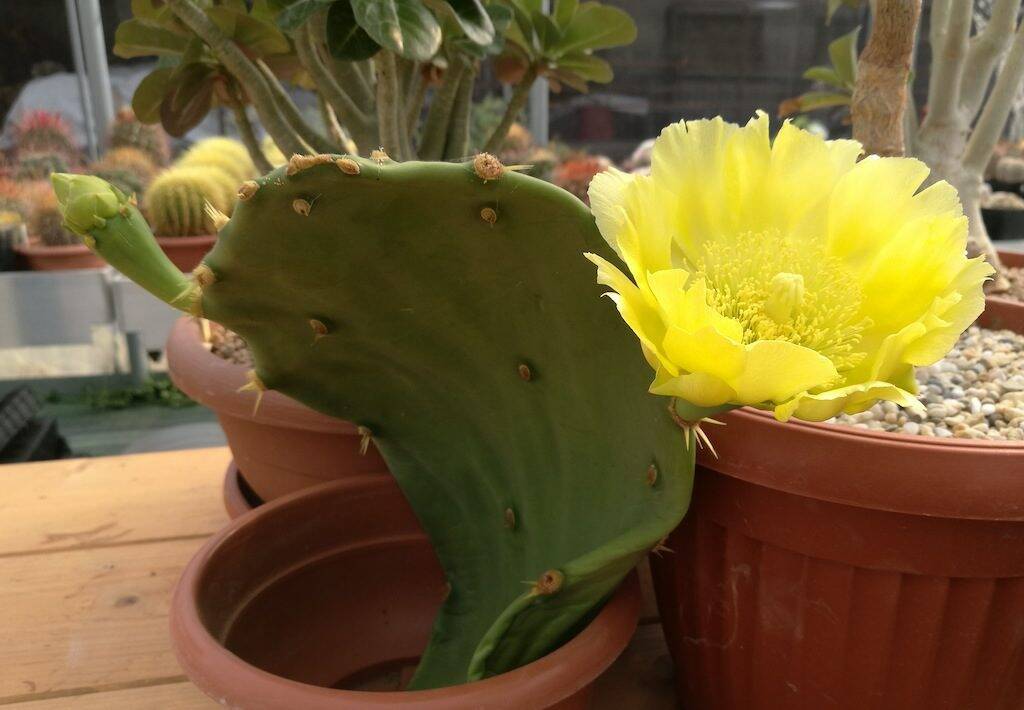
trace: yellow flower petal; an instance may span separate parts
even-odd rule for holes
[[[681,369],[689,372],[706,373],[728,382],[738,378],[743,369],[747,356],[744,346],[731,341],[710,327],[704,327],[691,333],[678,327],[670,327],[666,334],[663,348],[667,358]]]
[[[714,407],[729,403],[735,399],[735,392],[721,380],[711,375],[700,373],[686,374],[674,377],[663,370],[659,370],[655,380],[649,390],[654,394],[680,398],[698,407]]]
[[[758,341],[749,346],[744,370],[739,377],[729,383],[736,391],[737,397],[736,404],[754,404],[785,401],[800,393],[833,381],[838,376],[835,367],[827,358],[810,349],[783,341]]]
[[[794,416],[805,421],[824,421],[844,412],[852,414],[865,410],[878,400],[888,400],[906,408],[920,410],[924,408],[912,394],[890,383],[877,381],[853,385],[816,394],[803,394],[790,401],[776,406],[774,412],[778,421],[785,421]]]

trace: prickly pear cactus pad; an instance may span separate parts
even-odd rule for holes
[[[488,156],[466,164],[404,163],[333,156],[301,157],[240,189],[241,201],[177,306],[196,309],[245,337],[257,362],[252,388],[277,389],[319,411],[363,425],[386,459],[434,545],[451,587],[412,685],[415,689],[451,685],[507,671],[548,653],[581,628],[634,565],[679,522],[688,504],[693,472],[692,451],[661,400],[646,392],[650,377],[635,338],[603,299],[584,251],[614,260],[585,205],[555,186],[505,170]],[[146,275],[132,274],[141,285],[166,294],[170,271],[150,266]],[[97,252],[106,254],[104,235],[91,230]]]

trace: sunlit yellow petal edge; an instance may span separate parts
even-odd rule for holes
[[[670,124],[655,141],[650,177],[607,170],[592,181],[589,194],[598,227],[630,275],[598,255],[586,255],[598,268],[598,282],[608,287],[622,317],[640,339],[643,354],[655,372],[651,393],[681,398],[697,406],[748,405],[774,410],[775,417],[823,421],[843,412],[857,413],[880,399],[918,408],[913,368],[939,361],[984,308],[983,284],[994,270],[980,258],[966,258],[967,222],[955,190],[943,181],[921,190],[929,169],[917,159],[864,157],[855,140],[827,141],[787,122],[771,141],[767,114],[760,112],[742,128],[719,118]]]

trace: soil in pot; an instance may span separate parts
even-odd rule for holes
[[[174,648],[186,673],[203,691],[227,706],[258,710],[297,708],[311,710],[415,707],[424,710],[555,708],[584,708],[593,682],[626,646],[636,625],[639,601],[635,579],[617,593],[581,633],[557,651],[523,668],[475,683],[431,691],[397,692],[427,641],[435,613],[446,591],[441,569],[408,504],[391,477],[363,477],[323,484],[270,503],[235,521],[208,542],[187,567],[172,599],[171,624]]]
[[[203,342],[201,325],[183,317],[175,325],[168,340],[167,353],[171,377],[177,386],[190,397],[214,410],[224,431],[242,482],[260,499],[267,501],[309,486],[342,477],[372,473],[386,474],[386,466],[374,446],[364,447],[363,437],[353,424],[322,415],[274,391],[265,392],[257,409],[255,392],[237,391],[247,382],[246,373],[251,365],[248,353],[237,337],[211,325],[212,355]],[[226,487],[238,488],[234,481],[225,480]],[[240,510],[229,507],[229,512],[236,513]]]

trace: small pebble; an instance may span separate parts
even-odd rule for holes
[[[920,414],[900,409],[890,402],[880,402],[867,411],[854,415],[840,415],[831,422],[861,428],[932,437],[1024,441],[1024,336],[1008,330],[990,330],[973,326],[965,332],[946,358],[931,366],[917,369],[916,375],[919,387],[919,396],[926,408],[926,413]],[[1024,270],[1020,275],[1021,294],[1024,294]]]

